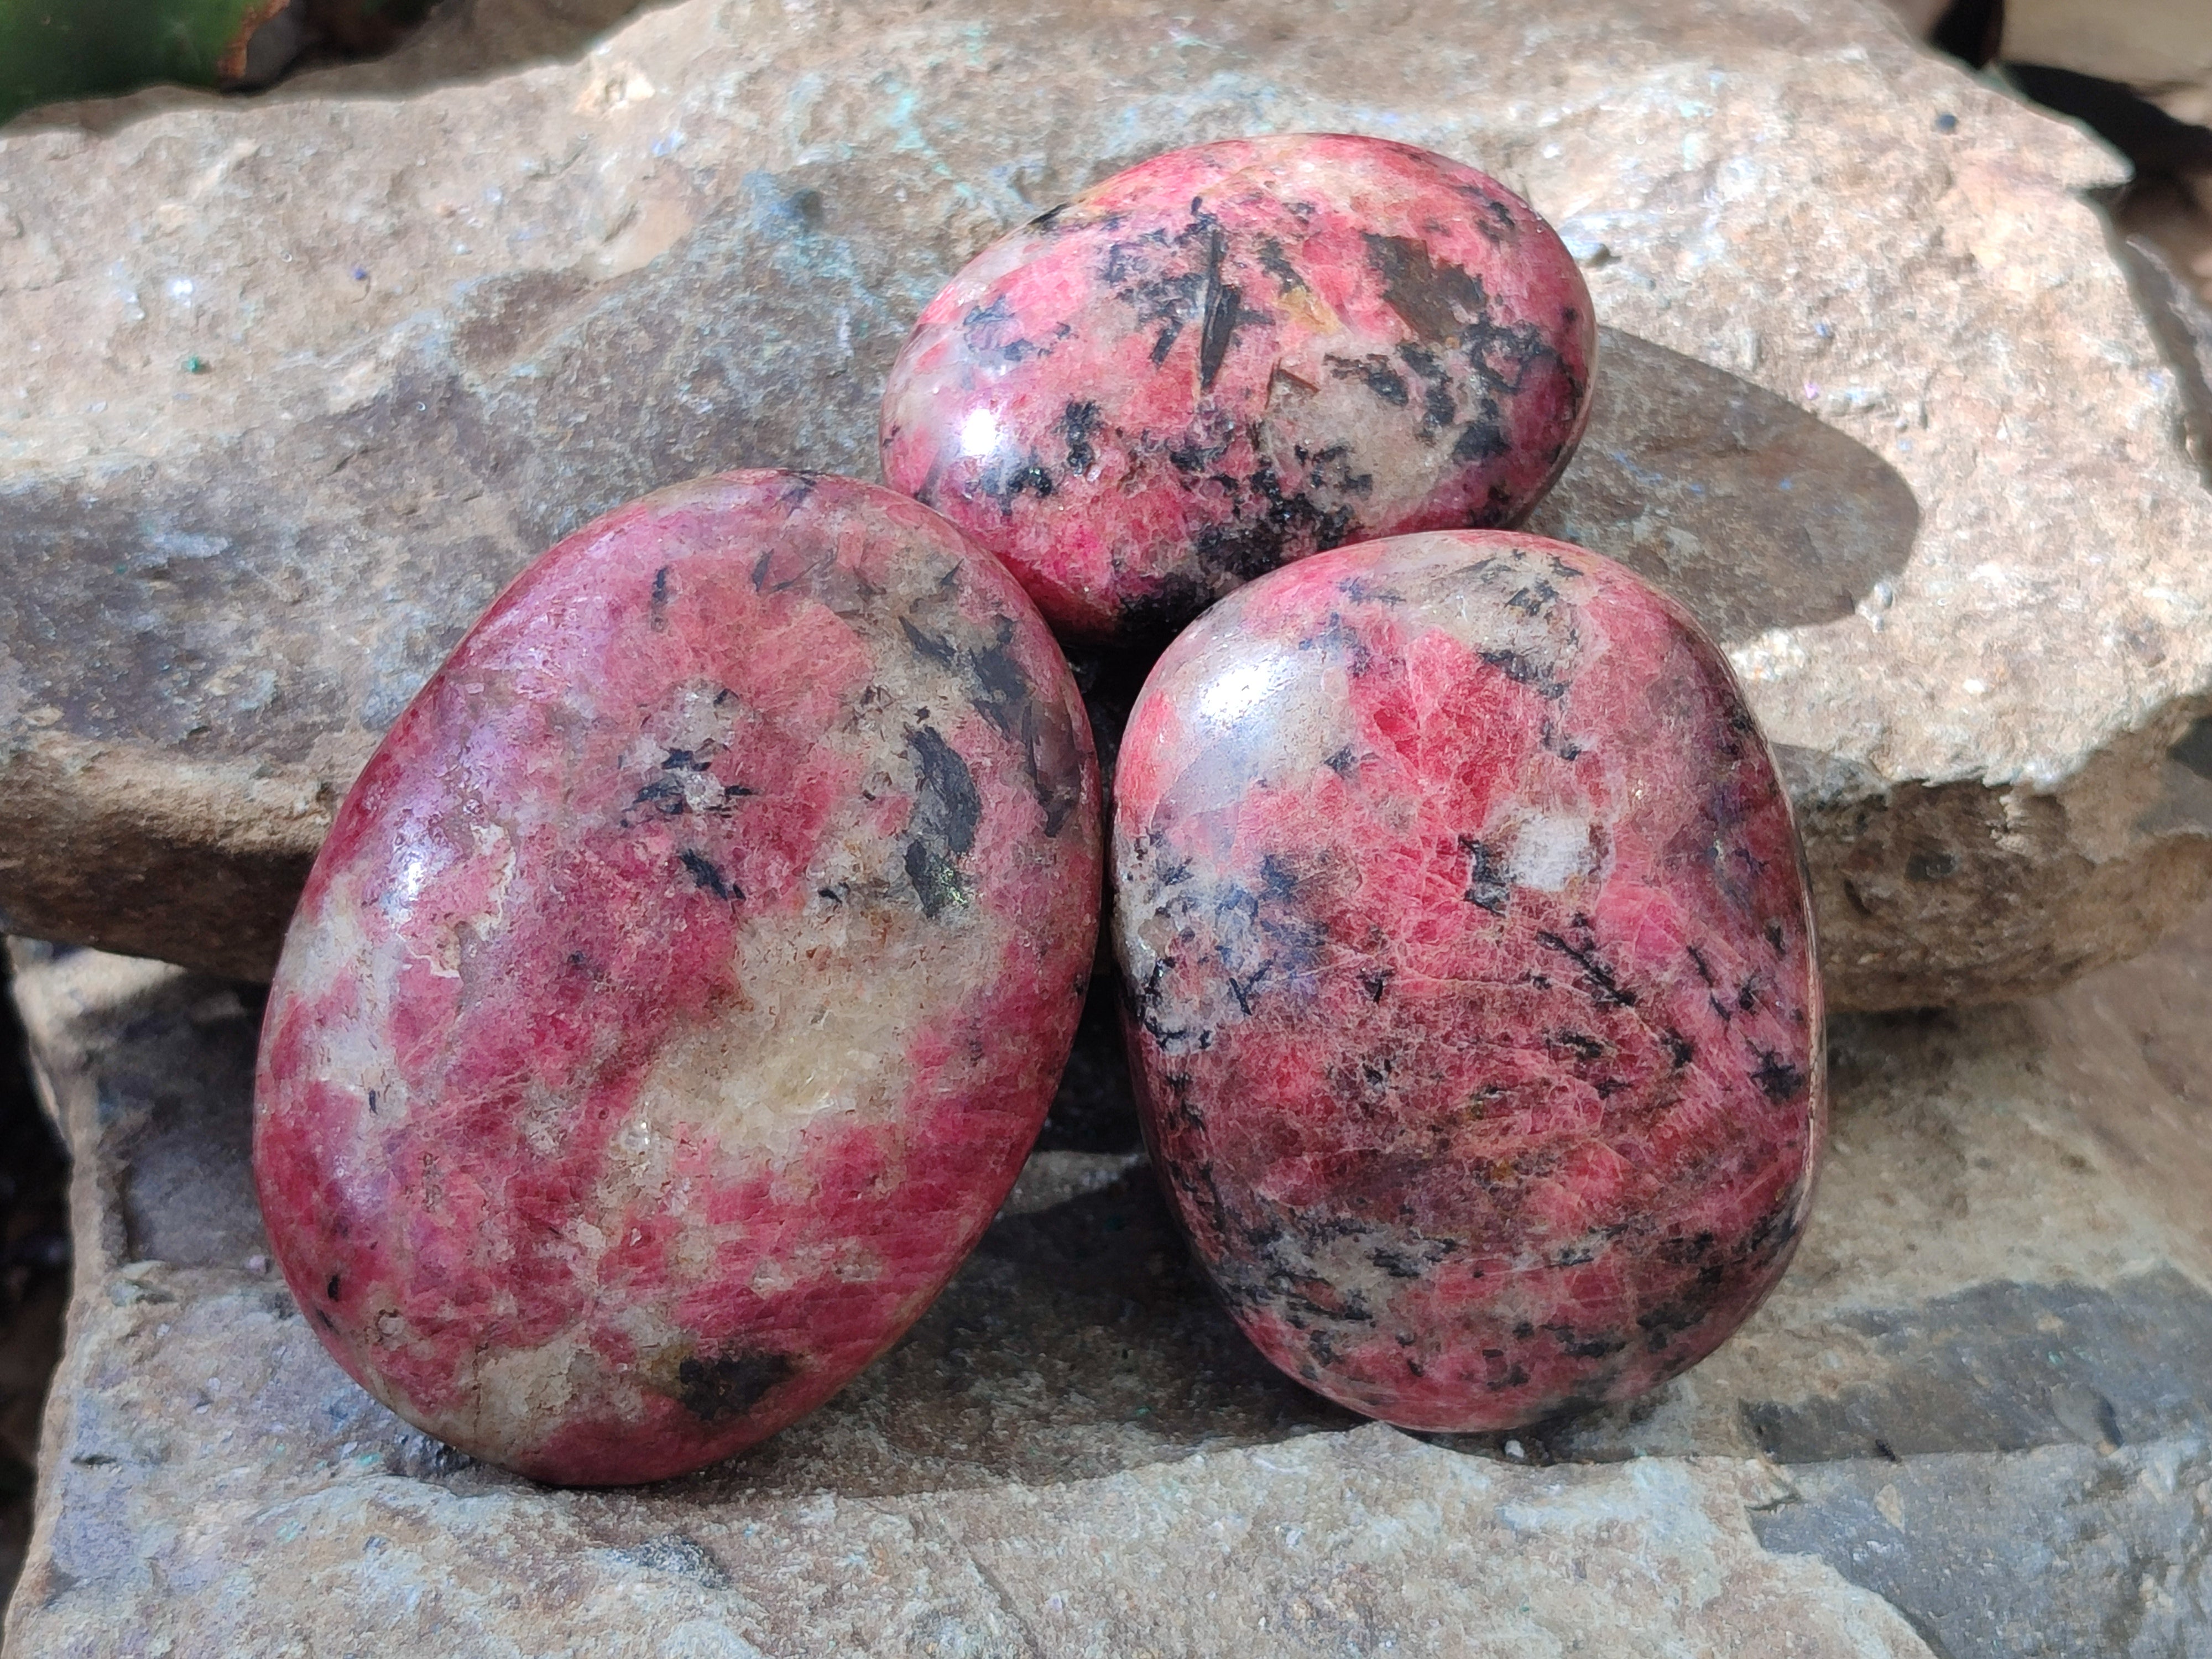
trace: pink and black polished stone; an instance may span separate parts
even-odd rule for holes
[[[1217,143],[1165,154],[1109,179],[982,252],[926,308],[892,370],[882,409],[882,462],[889,482],[945,513],[1010,565],[1063,638],[1132,643],[1164,637],[1237,584],[1314,551],[1405,531],[1518,523],[1564,470],[1585,426],[1596,339],[1589,299],[1573,259],[1530,206],[1482,173],[1424,149],[1356,136],[1289,135]]]
[[[1346,1407],[1414,1429],[1468,1431],[1519,1426],[1573,1405],[1632,1397],[1695,1364],[1741,1323],[1781,1275],[1807,1214],[1825,1123],[1822,1014],[1806,886],[1787,796],[1725,662],[1682,608],[1617,564],[1571,546],[1509,532],[1449,532],[1372,542],[1291,565],[1231,594],[1172,644],[1140,694],[1121,741],[1113,811],[1113,857],[1127,1036],[1147,1143],[1196,1253],[1247,1334],[1276,1364]]]
[[[664,490],[577,532],[511,585],[403,714],[346,799],[306,889],[268,1005],[257,1088],[255,1169],[270,1233],[291,1289],[338,1363],[399,1415],[465,1451],[550,1481],[628,1483],[689,1471],[759,1440],[829,1397],[919,1316],[981,1235],[1024,1161],[1066,1055],[1090,968],[1099,876],[1097,780],[1081,703],[1047,627],[1008,573],[931,511],[884,489],[808,474],[746,471]]]

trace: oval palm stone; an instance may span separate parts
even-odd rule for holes
[[[1135,640],[1179,626],[1237,584],[1313,551],[1404,531],[1519,523],[1567,465],[1588,418],[1595,332],[1587,288],[1560,240],[1526,203],[1484,174],[1433,153],[1388,141],[1337,135],[1286,135],[1218,143],[1170,152],[1112,177],[987,248],[927,306],[892,369],[884,402],[881,437],[886,479],[945,513],[1010,565],[1064,636]]]
[[[401,1416],[465,1451],[550,1481],[627,1483],[688,1471],[760,1439],[829,1397],[919,1316],[988,1224],[1031,1146],[1072,1039],[1091,959],[1097,885],[1097,784],[1082,705],[1044,623],[1006,572],[937,515],[891,492],[836,477],[745,471],[663,490],[576,532],[510,586],[401,716],[343,804],[293,922],[266,1013],[257,1089],[255,1169],[271,1240],[295,1295],[338,1363]]]
[[[1504,532],[1453,532],[1378,541],[1304,560],[1236,592],[1173,642],[1138,698],[1120,748],[1112,826],[1116,918],[1133,1073],[1155,1163],[1200,1260],[1247,1334],[1276,1364],[1346,1407],[1414,1429],[1465,1431],[1515,1427],[1575,1404],[1632,1397],[1690,1366],[1734,1331],[1779,1278],[1806,1216],[1824,1124],[1822,1010],[1807,896],[1787,796],[1724,660],[1680,607],[1618,565],[1571,546]]]

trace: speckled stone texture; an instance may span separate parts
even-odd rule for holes
[[[1566,544],[1503,532],[1457,532],[1395,538],[1311,558],[1237,592],[1179,637],[1148,679],[1121,740],[1113,813],[1116,918],[1133,1065],[1149,1145],[1195,1249],[1243,1328],[1273,1362],[1340,1403],[1412,1428],[1469,1431],[1521,1425],[1571,1404],[1638,1395],[1709,1354],[1779,1278],[1806,1216],[1825,1120],[1821,1005],[1801,859],[1773,763],[1723,659],[1682,610],[1624,568]]]
[[[1588,418],[1596,333],[1588,289],[1559,238],[1526,203],[1486,174],[1427,150],[1366,137],[1289,134],[1215,143],[1158,155],[1054,207],[979,254],[926,308],[890,374],[880,436],[886,480],[946,514],[1010,565],[1057,629],[1089,639],[1163,638],[1237,585],[1312,551],[1408,531],[1517,524],[1566,466]]]
[[[290,931],[265,1020],[257,1084],[256,1174],[272,1243],[295,1297],[340,1364],[402,1416],[470,1453],[550,1480],[597,1483],[650,1480],[698,1467],[762,1438],[832,1395],[920,1316],[988,1223],[1035,1139],[1071,1040],[1091,960],[1098,866],[1097,781],[1084,714],[1056,646],[1010,576],[935,514],[882,489],[810,475],[755,471],[665,490],[577,532],[511,586],[399,720],[342,807]]]

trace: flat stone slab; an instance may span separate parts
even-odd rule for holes
[[[74,1147],[77,1282],[69,1347],[46,1416],[36,1535],[6,1630],[9,1654],[568,1653],[1322,1654],[1388,1651],[2012,1656],[2212,1656],[2212,911],[2170,945],[2044,1000],[1978,1012],[1844,1018],[1836,1029],[1833,1152],[1802,1253],[1774,1297],[1715,1357],[1642,1402],[1510,1436],[1415,1437],[1349,1417],[1268,1368],[1201,1288],[1136,1150],[1130,1105],[1104,1085],[1055,1120],[982,1246],[911,1335],[830,1403],[753,1453],[686,1480],[634,1492],[562,1492],[468,1462],[406,1428],[336,1370],[269,1267],[246,1160],[254,1012],[235,987],[147,962],[19,944],[16,988],[42,1085]]]
[[[1142,3],[1013,11],[978,0],[687,1],[640,15],[583,58],[441,86],[410,63],[319,74],[250,103],[162,93],[17,125],[0,146],[0,554],[14,578],[0,593],[0,927],[262,976],[334,803],[386,724],[502,581],[565,530],[649,487],[729,465],[798,464],[870,475],[881,376],[927,297],[994,235],[1162,145],[1274,129],[1360,131],[1428,144],[1498,175],[1562,227],[1605,322],[1595,420],[1580,460],[1532,527],[1619,555],[1680,593],[1721,633],[1784,758],[1807,837],[1832,1002],[1861,1009],[1976,1001],[2040,988],[2143,945],[2212,878],[2212,764],[2168,755],[2212,702],[2212,504],[2176,438],[2181,398],[2081,193],[2120,176],[2107,152],[1923,54],[1871,0],[1577,0],[1539,9],[1415,0],[1383,15],[1268,0],[1201,20]]]

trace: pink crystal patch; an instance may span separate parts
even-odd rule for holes
[[[887,480],[945,513],[1010,566],[1064,636],[1133,640],[1179,626],[1237,584],[1315,550],[1413,530],[1517,524],[1565,467],[1587,421],[1595,334],[1589,295],[1571,255],[1537,213],[1493,179],[1432,153],[1384,140],[1290,134],[1171,151],[1108,179],[986,249],[930,303],[893,368],[883,404],[882,453]]]
[[[505,592],[403,714],[346,799],[301,902],[267,1009],[257,1089],[255,1168],[270,1237],[294,1294],[338,1363],[399,1415],[465,1451],[550,1481],[627,1483],[685,1472],[762,1439],[832,1395],[920,1316],[989,1222],[1036,1136],[1071,1040],[1092,956],[1099,786],[1080,700],[1043,622],[1009,575],[936,514],[884,489],[813,475],[747,471],[661,491],[579,532],[541,558]]]
[[[1465,1431],[1515,1427],[1575,1404],[1631,1398],[1695,1364],[1746,1319],[1781,1275],[1806,1217],[1825,1121],[1821,1004],[1805,883],[1786,794],[1725,662],[1683,610],[1621,567],[1575,547],[1510,533],[1457,531],[1375,542],[1304,560],[1235,592],[1175,641],[1139,696],[1119,750],[1112,841],[1128,1041],[1149,1146],[1197,1254],[1247,1334],[1277,1365],[1351,1408],[1414,1429]]]

